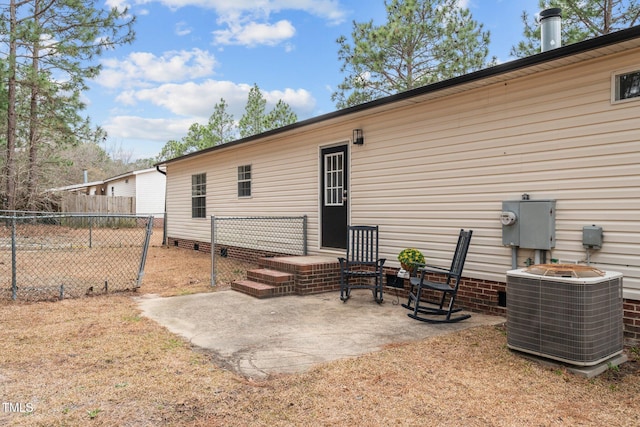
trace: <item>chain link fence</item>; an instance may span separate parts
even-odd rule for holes
[[[36,213],[28,212],[0,212],[0,298],[17,300],[34,301],[80,297],[86,295],[134,289],[140,286],[144,272],[144,267],[153,225],[153,217],[139,217],[131,215],[105,215]]]
[[[212,265],[211,280],[212,285],[228,284],[235,280],[245,279],[247,270],[257,267],[259,258],[266,257],[307,254],[307,216],[293,217],[219,217],[211,216]]]

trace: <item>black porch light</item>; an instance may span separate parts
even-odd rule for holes
[[[358,145],[363,145],[364,143],[364,138],[362,129],[354,129],[353,132],[352,143]]]

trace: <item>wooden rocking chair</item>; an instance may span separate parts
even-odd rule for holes
[[[374,300],[378,303],[382,303],[383,299],[383,283],[382,279],[383,269],[383,265],[387,259],[378,259],[378,226],[349,226],[346,257],[339,257],[340,269],[340,299],[345,303],[350,297],[351,289],[372,289]],[[372,278],[374,283],[370,284]]]
[[[412,311],[408,316],[417,320],[432,323],[445,323],[456,322],[470,318],[470,314],[461,315],[452,317],[452,314],[463,310],[454,306],[473,230],[460,230],[458,241],[450,269],[426,265],[418,268],[418,276],[410,278],[410,286],[407,304],[402,304],[402,306]],[[443,293],[439,302],[423,301],[423,293],[426,289],[438,293]],[[440,282],[426,280],[428,273],[443,276],[444,280]],[[443,316],[442,318],[421,317],[420,314]],[[449,297],[448,307],[444,306],[447,297]],[[436,305],[436,307],[429,307],[424,304]]]

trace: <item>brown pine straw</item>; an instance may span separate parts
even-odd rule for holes
[[[31,413],[9,412],[0,407],[0,425],[35,426],[293,426],[409,426],[420,425],[493,426],[604,426],[640,426],[640,377],[637,347],[625,349],[630,361],[592,380],[576,376],[563,369],[543,366],[507,350],[504,327],[480,327],[415,343],[400,343],[364,356],[323,364],[301,374],[275,376],[259,382],[246,379],[215,365],[214,358],[141,315],[133,298],[148,292],[165,296],[214,291],[209,286],[209,256],[191,251],[154,246],[150,250],[143,287],[136,293],[115,294],[52,302],[26,303],[0,302],[0,402],[33,406]]]

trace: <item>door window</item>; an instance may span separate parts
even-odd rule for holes
[[[344,157],[343,153],[331,153],[324,156],[325,182],[325,206],[342,206],[344,201],[343,199],[344,189]]]

